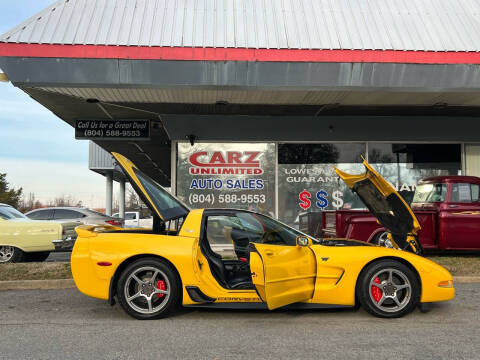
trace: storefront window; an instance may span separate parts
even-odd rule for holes
[[[333,210],[345,208],[365,208],[360,199],[347,188],[334,171],[335,166],[343,170],[353,173],[363,172],[362,158],[365,154],[366,143],[346,143],[344,144],[279,144],[278,151],[279,164],[278,168],[279,204],[279,219],[298,228],[299,214],[312,211]]]
[[[368,143],[369,152],[368,156],[369,162],[384,178],[394,185],[407,202],[412,201],[416,185],[420,179],[434,176],[455,175],[461,174],[461,144],[410,144],[388,143]]]
[[[179,143],[177,161],[177,195],[192,208],[230,208],[247,209],[274,216],[275,208],[275,144],[269,143],[198,143],[193,146],[188,143]]]

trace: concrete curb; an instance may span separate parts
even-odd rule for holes
[[[63,289],[68,289],[76,287],[73,279],[58,279],[56,280],[30,280],[8,281],[0,281],[0,291],[5,290],[30,290]],[[454,284],[463,283],[480,283],[480,276],[458,276],[454,277]]]
[[[0,290],[16,290],[51,289],[64,289],[75,288],[75,284],[73,279],[56,279],[54,280],[29,280],[7,281],[0,281]]]

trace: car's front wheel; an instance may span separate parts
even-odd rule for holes
[[[357,284],[357,297],[364,309],[375,316],[386,318],[391,318],[402,317],[415,309],[419,302],[420,298],[420,284],[415,273],[408,267],[402,263],[394,260],[382,260],[371,264],[364,270]]]
[[[24,261],[25,257],[25,253],[20,249],[12,246],[0,246],[0,263],[11,263],[20,262]]]
[[[120,304],[127,313],[133,317],[142,320],[163,318],[167,316],[180,304],[181,298],[181,282],[175,270],[168,264],[160,259],[152,258],[144,258],[136,261],[126,267],[121,274],[117,283],[117,297]]]

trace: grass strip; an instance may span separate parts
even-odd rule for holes
[[[42,263],[18,263],[0,264],[0,281],[29,280],[40,280],[63,279],[71,279],[72,277],[70,263],[64,262],[47,262]]]
[[[445,267],[454,276],[480,276],[480,256],[428,256],[429,259]]]

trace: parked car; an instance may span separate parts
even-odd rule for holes
[[[115,303],[115,298],[128,314],[138,319],[151,319],[164,317],[172,313],[179,305],[218,308],[262,308],[274,309],[290,305],[300,308],[319,308],[327,306],[354,306],[357,302],[374,315],[388,318],[404,316],[422,303],[450,300],[454,297],[452,276],[447,270],[432,261],[415,254],[417,247],[409,242],[406,251],[376,246],[362,242],[342,239],[317,240],[266,215],[245,210],[227,209],[199,209],[191,210],[123,156],[113,152],[118,165],[155,216],[152,230],[97,226],[81,226],[77,228],[78,238],[71,256],[72,274],[77,287],[84,294]],[[391,217],[405,232],[402,237],[415,230],[414,217],[407,205],[397,200],[390,209],[391,213],[411,214],[410,218]],[[210,243],[233,242],[235,256],[224,258],[213,250]],[[378,174],[360,180],[374,192],[381,178]],[[392,187],[388,199],[401,197]],[[166,224],[173,221],[178,225],[174,231]],[[379,199],[383,204],[388,204],[386,196]]]
[[[37,209],[27,212],[25,215],[34,220],[51,221],[78,221],[84,224],[91,225],[99,225],[104,224],[118,226],[123,226],[123,219],[117,217],[109,216],[104,214],[87,208],[73,207],[52,207]]]
[[[23,214],[11,206],[4,204],[0,204],[0,263],[28,261],[42,261],[46,259],[53,250],[71,250],[77,236],[73,229],[81,223],[75,222],[68,222],[62,223],[31,220]]]
[[[421,227],[418,233],[418,239],[425,250],[480,250],[480,200],[479,196],[480,178],[471,176],[441,176],[424,179],[419,182],[412,200],[411,207]],[[367,210],[338,210],[336,211],[324,211],[322,220],[324,237],[342,237],[360,240],[384,246],[393,246],[388,238],[388,229],[377,222],[377,218]]]
[[[126,213],[125,211],[124,226],[127,227],[150,228],[152,228],[153,224],[153,217],[151,216],[143,216],[141,211],[128,211]],[[120,217],[119,213],[116,213],[111,216],[119,218]]]

